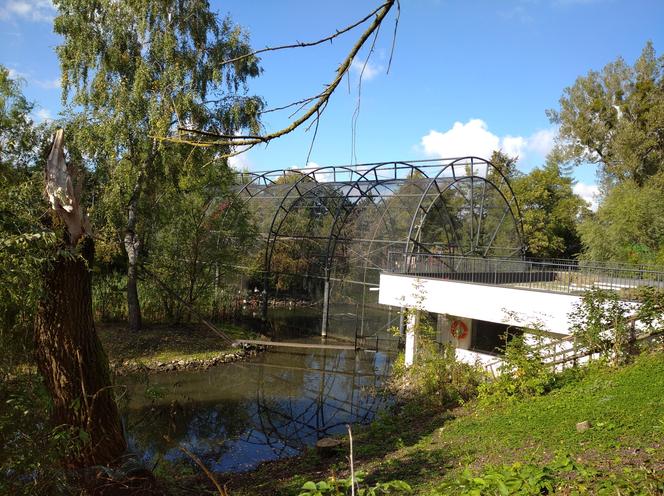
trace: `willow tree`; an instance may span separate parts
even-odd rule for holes
[[[174,153],[173,145],[166,145],[157,138],[169,135],[177,126],[192,125],[213,133],[233,135],[245,129],[257,133],[257,117],[264,103],[260,98],[247,95],[246,81],[260,74],[257,57],[251,54],[246,34],[228,19],[221,19],[211,11],[207,0],[179,0],[119,2],[112,0],[55,0],[59,13],[54,22],[55,32],[63,36],[63,42],[57,49],[62,71],[63,101],[74,115],[71,128],[78,128],[77,146],[93,166],[100,183],[100,193],[104,201],[106,219],[123,245],[127,263],[127,300],[130,328],[137,331],[142,325],[137,283],[138,269],[142,260],[145,231],[150,227],[154,195],[165,181],[177,183],[182,163],[172,159],[183,152]],[[218,149],[216,153],[223,154],[225,149]]]

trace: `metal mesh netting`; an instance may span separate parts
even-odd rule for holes
[[[366,336],[364,326],[370,326],[371,331],[394,324],[397,314],[379,308],[377,288],[380,272],[402,255],[441,254],[482,257],[521,258],[523,253],[521,222],[517,202],[506,177],[488,161],[473,156],[455,159],[443,159],[284,170],[261,173],[238,173],[235,201],[241,202],[254,219],[260,236],[248,257],[252,262],[254,271],[261,273],[265,300],[276,295],[300,297],[323,307],[323,321],[345,315],[355,319],[361,335]]]

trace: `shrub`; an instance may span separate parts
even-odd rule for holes
[[[433,327],[426,319],[417,319],[415,330],[417,337],[417,346],[416,357],[411,367],[405,368],[403,357],[399,359],[393,369],[392,388],[397,390],[400,394],[415,397],[419,400],[441,406],[453,406],[463,403],[476,395],[478,386],[483,382],[485,374],[481,368],[461,362],[456,359],[454,346],[450,345],[441,345],[433,339],[435,335]]]
[[[308,481],[302,487],[299,496],[344,496],[352,494],[356,494],[359,496],[373,496],[403,494],[412,494],[412,489],[405,481],[396,480],[380,483],[368,487],[364,482],[364,473],[358,471],[355,475],[355,482],[356,492],[351,491],[353,483],[350,478],[342,479],[338,479],[334,477],[329,478],[325,481],[318,482]]]
[[[571,330],[577,344],[605,360],[611,360],[618,364],[626,363],[630,354],[631,328],[628,317],[629,309],[628,304],[620,300],[617,292],[603,289],[591,289],[583,293],[580,302],[570,316],[572,324]]]
[[[507,342],[499,371],[499,375],[493,380],[485,382],[479,386],[479,398],[480,404],[487,405],[495,404],[531,396],[541,395],[550,390],[555,380],[555,374],[550,365],[544,363],[542,354],[541,339],[535,339],[536,345],[527,344],[524,335],[516,335]]]

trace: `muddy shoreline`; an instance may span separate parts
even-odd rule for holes
[[[254,357],[265,350],[265,347],[250,345],[241,345],[237,350],[231,351],[222,351],[209,357],[203,358],[195,358],[181,357],[168,361],[151,361],[129,360],[115,361],[111,360],[110,365],[112,372],[117,376],[121,376],[138,373],[160,373],[167,372],[205,370],[222,364],[238,362]]]

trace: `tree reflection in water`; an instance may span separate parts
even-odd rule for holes
[[[346,423],[368,423],[390,400],[374,393],[390,371],[393,355],[382,352],[375,353],[329,350],[280,351],[276,349],[249,361],[197,372],[174,372],[151,376],[151,385],[163,389],[165,395],[153,401],[145,400],[143,393],[145,386],[127,381],[133,394],[126,412],[132,446],[146,461],[160,457],[173,461],[188,458],[177,447],[183,445],[200,457],[208,467],[218,472],[247,470],[264,461],[295,455],[321,438],[345,432]]]

